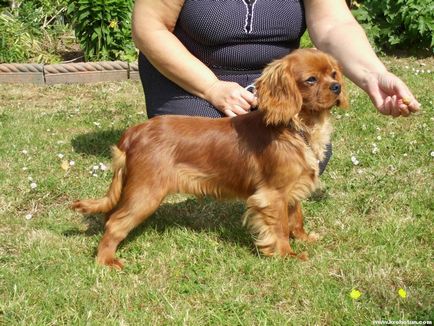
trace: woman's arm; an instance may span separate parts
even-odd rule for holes
[[[134,5],[132,31],[133,39],[137,48],[142,52],[156,69],[166,77],[187,91],[208,101],[227,115],[231,116],[246,113],[255,102],[254,96],[239,85],[235,83],[219,81],[215,74],[203,63],[189,52],[173,33],[179,14],[185,0],[136,0]]]
[[[308,30],[312,40],[316,47],[331,54],[342,64],[345,75],[369,95],[373,103],[381,113],[396,116],[402,115],[406,116],[413,112],[417,111],[420,105],[406,85],[397,77],[388,71],[376,55],[369,43],[364,31],[353,17],[344,0],[304,0]]]

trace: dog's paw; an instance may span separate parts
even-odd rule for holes
[[[110,258],[112,259],[107,259],[103,261],[99,260],[97,260],[97,262],[100,266],[101,265],[116,269],[117,270],[121,270],[124,268],[124,264],[121,260],[114,258]]]
[[[95,208],[95,201],[93,200],[76,200],[78,201],[74,201],[71,205],[71,209],[72,209],[77,212],[83,214],[88,214],[95,213],[96,209]]]
[[[307,252],[305,251],[304,251],[299,254],[297,256],[298,259],[305,261],[309,260],[309,256]]]
[[[86,205],[83,204],[83,201],[79,200],[77,200],[73,202],[70,207],[71,207],[71,209],[78,212],[83,214],[86,213]]]
[[[312,243],[317,241],[320,240],[320,235],[314,232],[312,232],[308,234],[307,239],[306,241]]]
[[[296,232],[292,232],[292,235],[295,239],[306,242],[311,243],[318,241],[320,239],[320,235],[316,233],[312,232],[308,234],[303,230],[303,231]]]

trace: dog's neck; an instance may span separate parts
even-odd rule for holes
[[[248,114],[235,117],[230,119],[231,123],[241,139],[245,140],[250,144],[255,144],[255,147],[258,151],[267,146],[279,135],[290,131],[299,134],[315,156],[316,160],[323,161],[326,145],[330,143],[330,136],[332,129],[329,121],[330,111],[314,112],[307,112],[303,110],[287,124],[275,125],[266,125],[263,111],[258,110]],[[256,137],[259,133],[262,137]]]
[[[332,128],[329,120],[330,114],[330,110],[314,111],[303,109],[299,113],[296,119],[292,120],[292,128],[298,131],[304,140],[312,150],[315,156],[319,161],[323,161],[326,145],[330,143],[330,139]]]
[[[317,126],[322,125],[327,122],[330,116],[330,111],[328,110],[317,111],[305,109],[302,109],[298,114],[297,120],[298,118],[298,122],[302,128],[306,130],[306,132],[313,131]]]

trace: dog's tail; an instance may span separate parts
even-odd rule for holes
[[[75,211],[85,214],[96,213],[106,213],[113,209],[118,202],[120,198],[123,185],[123,181],[126,171],[126,157],[125,152],[121,151],[117,146],[112,146],[112,164],[113,176],[111,184],[107,193],[103,198],[97,199],[80,200],[73,202],[72,207]]]

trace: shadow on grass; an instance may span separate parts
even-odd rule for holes
[[[390,56],[394,56],[398,58],[403,58],[414,57],[417,59],[426,59],[432,57],[432,50],[425,48],[414,47],[410,47],[405,49],[390,50],[386,50],[384,51],[386,55]]]
[[[211,233],[217,236],[221,241],[228,242],[253,249],[253,241],[251,236],[246,229],[242,225],[241,219],[245,209],[244,203],[238,202],[222,202],[207,198],[203,199],[197,199],[189,198],[182,202],[176,203],[163,203],[156,212],[129,234],[127,238],[123,241],[120,247],[134,240],[148,230],[156,231],[163,235],[172,229],[177,228],[184,228],[199,233]],[[91,237],[97,235],[102,235],[104,228],[104,216],[100,214],[96,215],[85,216],[85,220],[88,226],[87,231],[73,230],[68,230],[62,233],[65,236],[86,236]]]
[[[322,202],[327,200],[331,198],[330,197],[328,190],[325,188],[318,188],[313,192],[307,200],[307,201],[312,202]]]
[[[89,155],[102,157],[107,158],[111,158],[111,146],[117,143],[121,137],[124,130],[117,130],[113,129],[111,130],[103,130],[101,131],[88,133],[76,136],[71,142],[75,152],[84,154]]]

